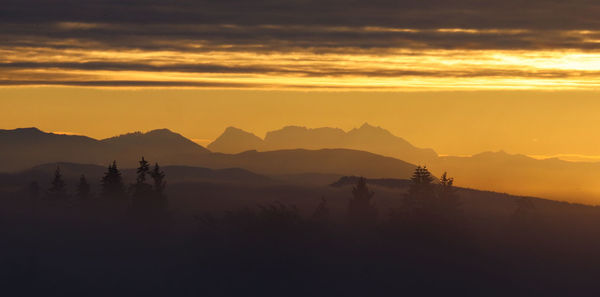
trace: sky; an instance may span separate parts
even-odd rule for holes
[[[287,125],[328,126],[350,129],[366,122],[383,127],[419,146],[434,148],[438,153],[467,155],[494,149],[539,156],[600,156],[599,142],[595,140],[597,100],[600,90],[600,5],[597,1],[517,0],[393,0],[274,0],[169,1],[147,0],[5,0],[0,11],[0,129],[35,125],[45,130],[84,134],[100,138],[130,131],[167,127],[206,144],[231,124],[263,136],[265,132]]]
[[[600,156],[600,139],[596,132],[600,126],[600,101],[596,92],[582,91],[503,91],[415,92],[301,91],[190,89],[160,89],[146,88],[130,89],[63,87],[0,88],[0,108],[3,112],[0,122],[0,126],[6,129],[34,126],[46,131],[87,135],[96,138],[103,138],[134,131],[145,131],[166,127],[204,145],[215,139],[229,126],[236,126],[264,138],[265,132],[289,125],[312,127],[337,127],[346,130],[361,126],[365,122],[375,126],[380,126],[418,146],[433,148],[440,154],[469,155],[485,151],[505,150],[510,153],[519,153],[538,156],[573,155]]]

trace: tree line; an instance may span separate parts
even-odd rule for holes
[[[127,186],[123,180],[121,171],[118,168],[115,160],[108,167],[100,181],[100,197],[107,200],[122,201],[130,201],[133,209],[162,208],[166,207],[167,200],[165,195],[166,183],[165,174],[161,169],[157,162],[151,167],[149,163],[143,156],[139,162],[139,166],[136,171],[136,178],[135,182]],[[54,175],[49,187],[44,194],[45,199],[52,202],[68,201],[72,196],[68,193],[67,186],[59,165],[57,165]],[[94,196],[91,190],[91,186],[84,174],[81,174],[80,178],[75,190],[75,197],[80,201],[86,201],[90,199]],[[30,198],[38,198],[41,193],[41,189],[38,183],[35,181],[29,185]]]
[[[415,170],[411,177],[411,182],[407,192],[404,194],[402,206],[398,209],[392,209],[391,214],[392,220],[414,221],[418,220],[423,222],[432,221],[446,221],[455,219],[460,215],[461,207],[460,199],[454,187],[454,179],[449,177],[444,173],[440,178],[438,183],[434,183],[435,179],[425,166],[418,166]],[[352,197],[349,201],[347,213],[349,222],[356,226],[366,226],[374,224],[377,220],[378,216],[378,212],[374,200],[374,192],[370,191],[368,187],[366,178],[360,176],[352,190]]]

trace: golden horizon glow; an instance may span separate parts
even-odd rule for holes
[[[178,49],[119,49],[103,47],[100,43],[75,39],[41,41],[39,46],[0,46],[0,54],[3,67],[0,76],[4,86],[82,85],[92,87],[176,87],[262,89],[332,89],[416,91],[447,90],[600,90],[600,52],[577,49],[488,49],[368,48],[351,48],[337,47],[325,52],[308,48],[294,48],[261,51],[262,44],[248,44],[243,47],[225,44],[215,46],[201,41],[177,41]],[[357,30],[367,32],[404,32],[418,34],[424,32],[435,32],[446,35],[459,34],[475,35],[484,34],[511,35],[529,31],[520,29],[491,30],[458,28],[422,29],[366,27]],[[69,30],[85,30],[113,25],[109,24],[75,23],[57,23],[58,28]],[[593,42],[600,31],[572,30],[560,32]],[[319,27],[318,30],[345,31],[353,28],[339,27]],[[277,28],[277,26],[256,26],[262,28]],[[234,25],[221,27],[237,29]],[[293,25],[285,30],[294,30]]]

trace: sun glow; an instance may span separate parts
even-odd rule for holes
[[[315,88],[322,89],[415,90],[470,90],[511,89],[554,90],[595,90],[599,88],[600,76],[600,53],[578,49],[444,49],[392,47],[381,48],[333,47],[326,50],[301,47],[294,47],[277,50],[263,50],[264,44],[216,44],[203,40],[180,40],[167,46],[159,46],[167,41],[158,40],[156,49],[113,48],[101,43],[74,39],[50,39],[33,46],[0,46],[0,84],[5,85],[70,85],[134,87],[195,87],[289,89]],[[528,30],[482,30],[459,28],[421,29],[370,27],[355,29],[367,33],[397,32],[409,34],[435,33],[445,35],[462,34],[478,36],[482,34],[502,35],[525,34]],[[104,28],[104,24],[62,23],[58,27],[67,30],[88,30]],[[569,31],[572,35],[591,40],[600,33],[593,31]],[[340,27],[315,28],[315,30],[346,32],[352,28]],[[280,26],[261,26],[261,30],[280,30]],[[238,30],[237,26],[230,26],[229,30]]]

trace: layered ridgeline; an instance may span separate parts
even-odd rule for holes
[[[137,132],[101,140],[83,136],[63,135],[43,132],[35,128],[0,130],[0,172],[13,172],[28,169],[40,164],[62,162],[69,162],[105,166],[114,160],[123,168],[135,168],[141,155],[164,166],[174,165],[203,167],[212,169],[241,168],[263,175],[276,175],[287,180],[326,183],[333,177],[348,175],[366,176],[374,178],[409,178],[416,164],[425,165],[438,177],[446,170],[455,179],[458,186],[529,196],[544,197],[559,200],[597,204],[600,199],[600,188],[596,185],[600,177],[600,163],[571,162],[554,159],[540,160],[521,155],[514,155],[501,152],[486,152],[468,157],[439,157],[428,155],[426,150],[419,149],[396,139],[397,146],[416,156],[422,153],[428,161],[410,163],[400,157],[394,158],[381,155],[371,143],[378,143],[383,148],[381,140],[392,134],[382,129],[365,125],[348,133],[333,128],[311,129],[292,127],[269,133],[264,140],[242,130],[230,128],[208,148],[215,150],[245,151],[233,154],[212,152],[181,135],[165,129],[143,133]],[[318,142],[324,146],[331,146],[347,137],[363,140],[363,150],[337,148],[319,149]],[[265,143],[272,143],[275,150],[266,150]],[[390,144],[388,150],[393,151],[394,145]],[[408,152],[396,155],[409,156]],[[288,148],[297,145],[304,148]],[[360,137],[347,135],[370,135]],[[380,131],[373,134],[367,131]]]
[[[155,130],[145,133],[136,132],[107,139],[99,140],[83,136],[64,135],[43,132],[34,128],[0,130],[0,172],[12,172],[27,169],[40,164],[60,162],[91,164],[105,166],[114,160],[123,168],[135,168],[141,156],[149,160],[158,162],[162,165],[172,165],[195,166],[217,169],[230,168],[242,168],[261,174],[279,175],[311,173],[406,178],[411,174],[415,166],[404,161],[367,152],[344,149],[331,149],[315,150],[295,149],[264,152],[250,151],[238,154],[213,153],[181,135],[165,129]]]
[[[208,146],[210,151],[234,154],[250,150],[267,151],[286,149],[308,149],[341,148],[366,151],[385,156],[393,157],[414,164],[423,164],[428,163],[437,157],[435,150],[415,147],[403,138],[399,137],[380,127],[375,127],[366,123],[359,127],[346,132],[340,129],[326,127],[311,129],[304,127],[288,126],[278,130],[268,132],[263,140],[254,134],[232,127],[227,128],[224,133]]]

